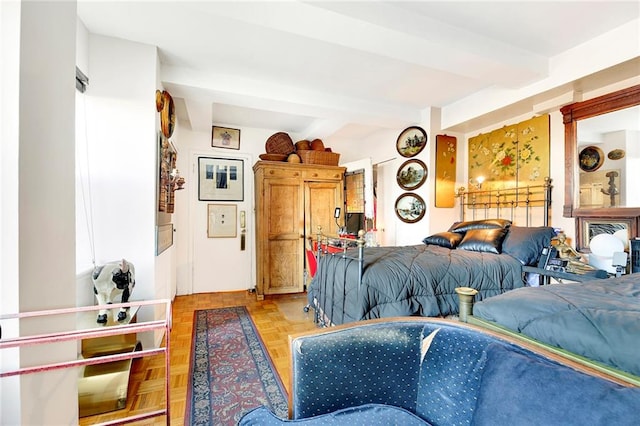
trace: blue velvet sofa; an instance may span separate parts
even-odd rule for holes
[[[240,425],[318,424],[426,425],[639,425],[640,388],[628,386],[539,348],[518,344],[483,329],[458,322],[431,318],[406,318],[366,321],[291,338],[292,364],[292,394],[290,398],[290,420],[279,419],[263,406],[249,412],[240,421]]]

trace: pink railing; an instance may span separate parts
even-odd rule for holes
[[[26,346],[102,337],[160,330],[164,330],[165,343],[164,347],[155,348],[127,353],[116,354],[84,359],[80,359],[21,368],[7,371],[0,371],[0,378],[48,371],[67,368],[91,365],[142,357],[165,353],[165,405],[164,409],[118,419],[113,421],[103,423],[99,425],[112,425],[132,422],[160,416],[166,416],[166,424],[170,425],[170,355],[171,303],[168,299],[146,301],[133,301],[125,303],[48,310],[0,315],[0,321],[68,314],[105,309],[118,309],[122,307],[130,307],[156,305],[165,304],[165,319],[126,324],[109,327],[103,327],[90,329],[55,332],[37,335],[0,339],[0,350]]]

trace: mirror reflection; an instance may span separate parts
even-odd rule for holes
[[[640,106],[636,106],[581,120],[577,124],[577,155],[579,176],[578,180],[579,188],[576,201],[579,208],[597,208],[640,207],[640,192],[634,186],[640,167]]]

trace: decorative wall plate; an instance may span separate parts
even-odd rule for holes
[[[621,159],[625,157],[625,150],[621,149],[614,149],[607,154],[607,157],[612,160],[617,160]]]
[[[427,143],[427,134],[421,127],[415,126],[411,126],[402,131],[400,135],[398,136],[396,144],[397,151],[404,157],[413,157],[420,153],[423,150]]]
[[[415,159],[411,159],[404,162],[399,169],[396,176],[398,185],[405,190],[413,190],[418,188],[423,185],[427,178],[428,173],[427,166],[421,160]]]
[[[172,135],[174,130],[176,117],[175,114],[175,107],[174,102],[171,96],[167,91],[162,91],[163,99],[163,104],[161,112],[160,110],[161,125],[161,129],[163,134],[166,138],[170,138]]]
[[[603,151],[599,148],[595,146],[588,146],[581,151],[579,155],[579,165],[580,169],[586,172],[591,172],[595,171],[601,167],[604,161],[604,155]]]
[[[419,195],[411,193],[404,193],[397,198],[395,205],[395,210],[399,219],[406,223],[414,223],[419,221],[424,217],[426,208],[425,202]]]

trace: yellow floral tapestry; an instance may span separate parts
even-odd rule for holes
[[[470,190],[484,190],[543,185],[545,177],[549,176],[549,146],[550,142],[549,131],[549,115],[547,114],[516,124],[508,125],[490,132],[469,138],[469,166],[468,173]]]

